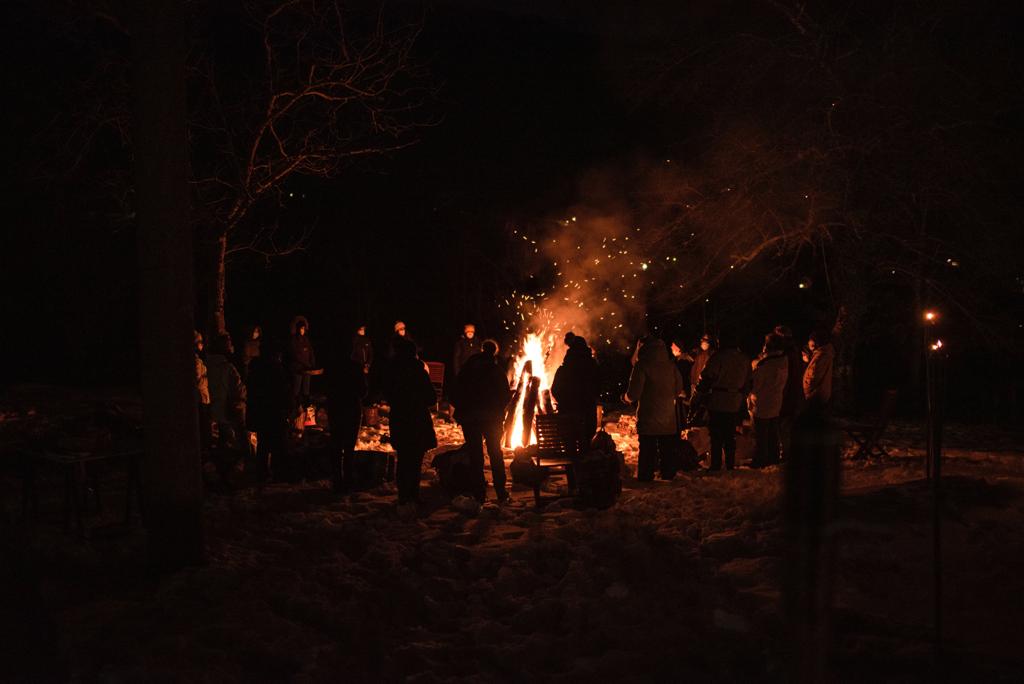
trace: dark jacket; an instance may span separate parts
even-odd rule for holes
[[[292,404],[291,397],[291,387],[282,363],[272,356],[261,356],[251,360],[248,383],[248,406],[247,417],[249,429],[258,433],[270,433],[285,430]]]
[[[629,401],[639,403],[637,411],[637,434],[670,435],[677,432],[676,397],[684,390],[683,379],[664,344],[659,341],[652,341],[645,344],[639,350],[637,363],[633,366],[626,395]]]
[[[783,395],[780,416],[789,417],[796,415],[799,411],[804,399],[802,382],[804,367],[800,351],[796,346],[791,344],[787,349],[785,353],[788,363],[786,383]]]
[[[368,392],[362,364],[350,359],[344,359],[328,368],[327,379],[328,415],[332,436],[357,429],[360,422],[362,411],[362,401]]]
[[[551,387],[551,393],[558,404],[558,412],[578,414],[582,416],[593,416],[596,421],[596,408],[599,392],[599,381],[597,365],[586,347],[569,349],[562,364],[556,371]]]
[[[481,351],[482,343],[480,339],[474,336],[472,339],[467,339],[464,334],[455,344],[453,356],[453,374],[457,376],[468,359]]]
[[[704,350],[699,347],[690,354],[693,360],[690,370],[690,382],[691,386],[696,386],[699,382],[701,373],[714,353],[715,349]]]
[[[292,334],[290,339],[288,359],[289,371],[294,374],[299,374],[317,368],[314,350],[309,338],[309,328],[308,323],[304,317],[299,316],[292,320]],[[297,333],[300,324],[306,326],[306,334],[301,336]]]
[[[396,451],[424,452],[437,446],[430,409],[436,402],[436,394],[421,360],[411,356],[398,356],[391,361],[384,387],[386,397],[390,405],[390,440]]]
[[[712,412],[725,413],[739,413],[744,407],[746,398],[751,386],[751,360],[737,348],[723,348],[713,354],[701,373],[697,389],[702,393],[709,393],[708,410]]]
[[[804,396],[808,403],[827,405],[831,399],[833,368],[835,354],[833,344],[824,344],[813,351],[808,365],[803,374],[803,388]]]
[[[455,407],[455,420],[461,424],[472,422],[499,421],[503,418],[505,409],[509,400],[510,390],[505,372],[495,357],[488,354],[478,353],[468,358],[457,377],[450,400]]]
[[[243,331],[242,342],[238,351],[238,369],[243,379],[246,379],[249,371],[250,365],[253,359],[260,356],[262,337],[253,338],[253,334],[260,326],[248,326]]]
[[[352,352],[350,357],[352,361],[360,365],[361,368],[369,367],[373,362],[373,348],[371,340],[365,335],[354,334],[352,340]]]

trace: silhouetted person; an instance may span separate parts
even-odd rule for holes
[[[353,473],[354,457],[362,416],[362,402],[367,392],[367,387],[363,364],[352,359],[350,355],[340,358],[327,369],[327,387],[328,413],[330,432],[330,448],[332,471],[332,487],[336,493],[353,489]]]
[[[366,326],[360,324],[352,338],[352,343],[351,360],[359,364],[364,374],[368,374],[373,361],[373,346],[371,341],[366,335]]]
[[[572,416],[572,422],[579,431],[577,437],[582,445],[588,445],[597,428],[596,410],[599,393],[599,377],[597,365],[585,339],[570,332],[565,337],[567,349],[562,365],[556,370],[551,387],[551,393],[558,405],[558,413]]]
[[[779,417],[780,455],[783,460],[787,459],[791,448],[792,433],[794,417],[800,412],[804,399],[802,381],[804,370],[804,365],[799,347],[796,343],[791,329],[784,325],[776,325],[773,332],[781,341],[787,361],[787,377]]]
[[[655,337],[643,340],[638,350],[637,361],[633,367],[625,397],[626,401],[638,403],[637,414],[637,432],[639,436],[638,481],[652,481],[657,468],[662,479],[670,480],[675,476],[680,460],[680,439],[675,402],[684,389],[684,381],[663,342]]]
[[[476,338],[475,332],[475,326],[472,324],[466,324],[462,335],[456,343],[454,348],[453,357],[453,376],[457,377],[463,366],[471,356],[478,353],[483,349],[480,340]]]
[[[394,323],[393,330],[393,334],[389,342],[388,351],[388,358],[393,359],[396,355],[397,348],[405,340],[412,341],[412,338],[408,335],[407,328],[403,321],[398,320]]]
[[[481,351],[467,359],[455,382],[451,400],[455,408],[454,418],[462,427],[466,448],[472,459],[474,473],[479,474],[479,484],[476,496],[481,503],[486,499],[486,481],[483,474],[484,442],[488,453],[494,489],[499,502],[507,501],[509,497],[506,487],[506,476],[501,444],[504,412],[509,399],[510,391],[505,371],[497,359],[498,345],[492,340],[483,341]]]
[[[397,453],[398,502],[400,506],[416,503],[418,499],[422,462],[425,452],[437,446],[430,409],[436,402],[435,392],[423,364],[417,357],[415,344],[410,340],[402,338],[393,341],[394,356],[388,370],[385,385],[385,394],[390,406],[390,440]]]
[[[299,407],[303,407],[308,403],[310,392],[310,378],[309,371],[316,369],[316,359],[313,347],[308,335],[309,326],[305,317],[298,316],[292,320],[291,336],[289,348],[288,365],[292,378],[292,390],[293,402]]]
[[[257,446],[256,455],[257,477],[260,482],[270,481],[273,460],[284,461],[287,457],[287,437],[290,427],[289,418],[292,407],[292,387],[283,363],[283,352],[270,344],[260,355],[251,361],[248,386],[248,427],[257,434]]]
[[[828,407],[831,399],[834,357],[834,349],[831,343],[831,331],[827,328],[821,327],[814,330],[808,339],[809,361],[803,375],[803,389],[804,397],[808,405],[813,405],[817,409],[824,409]]]
[[[748,399],[748,405],[754,422],[756,447],[752,466],[761,467],[777,464],[780,460],[779,414],[781,410],[788,376],[788,360],[785,354],[785,343],[783,339],[771,333],[766,337],[763,353],[752,363],[752,389]]]
[[[725,333],[721,337],[721,348],[712,354],[700,375],[697,388],[700,393],[707,396],[707,405],[710,415],[709,425],[711,462],[710,471],[721,470],[724,451],[726,470],[734,469],[736,448],[735,433],[750,385],[751,375],[750,359],[738,347],[734,337]]]
[[[262,339],[262,331],[260,326],[259,325],[249,326],[243,330],[243,342],[238,352],[238,370],[244,381],[247,379],[250,364],[252,360],[260,355]]]

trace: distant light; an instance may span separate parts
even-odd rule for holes
[[[933,311],[926,311],[924,314],[924,318],[927,322],[931,323],[935,322],[938,318],[937,312]]]
[[[933,351],[937,351],[942,348],[944,347],[943,340],[939,339],[937,340],[931,344],[931,348]]]
[[[644,263],[641,263],[641,268],[642,270],[646,270],[648,269],[648,265],[645,261]]]

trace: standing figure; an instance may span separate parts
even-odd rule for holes
[[[327,390],[332,482],[332,487],[336,494],[353,489],[353,474],[354,456],[362,415],[362,402],[367,392],[366,376],[362,359],[354,361],[355,349],[347,356],[340,356],[327,369]]]
[[[289,429],[289,416],[292,406],[292,388],[283,363],[283,354],[278,345],[266,345],[260,356],[253,359],[250,366],[248,385],[248,427],[257,435],[256,464],[256,475],[259,483],[263,483],[272,479],[272,467],[275,460],[282,462],[287,459],[287,437]]]
[[[394,332],[389,343],[388,352],[388,358],[393,359],[396,355],[397,346],[401,346],[403,341],[412,339],[408,336],[406,326],[402,320],[396,320],[393,327]]]
[[[461,425],[466,448],[470,455],[474,472],[480,476],[476,494],[478,500],[483,503],[486,497],[486,482],[483,472],[484,442],[486,446],[495,491],[499,504],[508,501],[509,495],[506,489],[506,474],[501,445],[504,412],[509,399],[510,389],[504,369],[499,365],[497,357],[498,345],[492,339],[483,342],[481,351],[467,359],[457,377],[451,399],[455,409],[454,418]]]
[[[207,361],[212,423],[217,426],[217,468],[223,483],[227,484],[229,470],[241,459],[241,439],[244,434],[246,402],[246,389],[237,370],[231,360],[234,350],[230,336],[225,333],[217,337]]]
[[[750,388],[751,378],[750,359],[739,349],[734,337],[723,334],[721,338],[721,348],[713,353],[701,373],[696,390],[704,395],[708,395],[707,404],[710,415],[709,425],[711,461],[709,470],[716,471],[721,470],[723,451],[725,456],[725,466],[728,471],[734,468],[736,448],[735,431],[739,422],[745,398]]]
[[[453,377],[457,377],[463,366],[471,356],[480,352],[482,348],[481,343],[475,336],[475,326],[467,323],[464,327],[464,332],[455,345],[453,356]]]
[[[298,409],[306,406],[309,400],[310,392],[310,376],[308,372],[316,368],[316,360],[314,350],[308,335],[308,323],[305,317],[297,316],[292,322],[288,364],[292,379],[292,397],[293,403]]]
[[[371,341],[366,335],[366,326],[360,324],[352,338],[352,349],[350,359],[361,366],[364,375],[368,374],[373,361],[373,346]]]
[[[194,331],[194,345],[195,379],[197,391],[199,430],[201,448],[208,451],[211,441],[211,424],[210,393],[207,367],[203,357],[204,342],[203,335],[198,331]]]
[[[701,374],[711,357],[715,353],[717,346],[713,337],[706,333],[701,338],[697,348],[691,352],[689,356],[691,361],[690,374],[691,395],[699,382]]]
[[[799,414],[804,400],[802,381],[804,370],[804,365],[799,347],[795,342],[792,331],[787,325],[776,325],[773,332],[781,341],[787,361],[787,376],[779,418],[780,454],[782,460],[786,460],[791,449],[793,421],[795,416]]]
[[[262,340],[262,331],[260,326],[254,325],[246,328],[243,333],[243,339],[244,341],[238,354],[238,370],[244,381],[247,380],[250,364],[254,358],[259,358]]]
[[[599,378],[597,365],[591,351],[584,338],[570,332],[564,337],[567,349],[562,365],[556,370],[551,387],[551,393],[557,404],[558,413],[572,416],[571,422],[576,426],[578,432],[575,436],[581,449],[588,446],[597,428],[597,417],[596,413],[599,390]]]
[[[385,394],[390,406],[390,440],[397,453],[398,502],[400,506],[415,505],[418,499],[423,455],[429,450],[437,446],[430,409],[436,402],[435,392],[423,364],[417,357],[415,343],[403,338],[394,341],[394,357],[389,367],[385,385]]]
[[[783,339],[771,333],[766,338],[762,354],[752,364],[752,389],[748,399],[748,407],[753,417],[755,432],[755,454],[752,467],[764,467],[780,463],[780,451],[779,416],[782,408],[788,376],[788,360],[785,354],[785,343]]]
[[[677,421],[676,400],[684,391],[684,381],[663,342],[656,338],[647,338],[641,342],[625,396],[626,402],[637,403],[637,432],[639,436],[639,450],[637,480],[652,481],[656,468],[662,479],[671,481],[680,465],[680,434]]]
[[[812,332],[808,340],[809,360],[803,375],[803,389],[804,397],[810,409],[823,410],[827,408],[831,400],[833,368],[835,354],[831,341],[831,333],[829,329],[824,327],[819,327]]]

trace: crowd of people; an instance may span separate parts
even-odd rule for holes
[[[829,328],[815,329],[802,351],[789,328],[779,325],[765,336],[761,353],[751,360],[740,348],[735,334],[704,335],[693,350],[680,339],[665,340],[652,336],[638,340],[623,401],[636,407],[639,448],[637,480],[670,479],[688,466],[684,459],[683,434],[693,426],[706,426],[710,437],[709,471],[736,468],[736,429],[749,418],[756,444],[752,468],[779,464],[789,454],[794,417],[804,410],[823,410],[830,403],[834,352]],[[203,444],[239,458],[247,449],[260,483],[272,478],[272,462],[287,453],[290,432],[302,429],[311,402],[310,379],[325,373],[333,485],[340,493],[354,488],[353,461],[372,369],[377,369],[373,345],[361,324],[352,335],[349,353],[338,356],[325,371],[318,366],[306,319],[298,315],[291,324],[286,345],[276,344],[257,325],[247,329],[237,353],[229,334],[218,334],[207,348],[200,332],[195,334],[196,382]],[[462,432],[476,483],[473,493],[481,503],[486,499],[485,454],[496,498],[500,504],[509,500],[502,442],[514,381],[495,340],[477,338],[475,325],[467,323],[453,350],[448,398]],[[397,455],[396,478],[399,506],[414,507],[418,499],[423,456],[437,445],[432,414],[439,400],[420,350],[402,321],[396,320],[377,388],[389,407],[389,439]],[[561,414],[579,445],[588,445],[598,431],[599,371],[595,354],[582,336],[565,334],[565,355],[552,380],[550,407]],[[230,476],[232,458],[219,460],[222,478]]]

